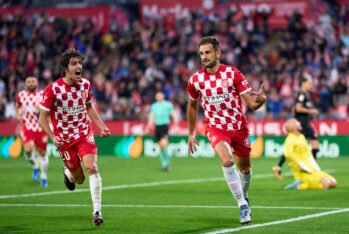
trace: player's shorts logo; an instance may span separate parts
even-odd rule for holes
[[[47,143],[48,142],[48,138],[49,137],[46,136],[42,137],[42,141],[43,143]]]
[[[244,144],[247,146],[251,145],[250,144],[250,138],[251,137],[247,136],[244,141]]]
[[[96,143],[95,142],[94,137],[93,135],[89,135],[87,138],[87,141],[92,144]]]

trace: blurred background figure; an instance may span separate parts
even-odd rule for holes
[[[21,136],[24,148],[24,151],[27,159],[31,164],[33,169],[32,176],[33,181],[38,181],[40,175],[41,181],[41,187],[48,187],[47,176],[47,172],[49,161],[46,151],[48,141],[48,137],[43,130],[39,125],[39,105],[42,99],[43,90],[37,90],[38,83],[38,79],[34,76],[28,76],[25,80],[25,90],[18,92],[16,102],[16,109],[17,117],[18,121],[22,124]]]
[[[154,136],[160,148],[160,157],[162,169],[164,171],[170,171],[170,159],[167,148],[169,143],[168,139],[169,129],[169,124],[172,118],[173,123],[176,128],[178,125],[178,120],[175,112],[172,103],[164,99],[164,92],[158,91],[155,96],[156,101],[151,106],[150,115],[149,113],[148,122],[145,129],[145,134],[149,134],[149,129],[155,125]]]
[[[301,133],[302,127],[299,121],[295,119],[289,119],[285,124],[285,128],[288,134],[284,146],[285,146],[284,153],[287,160],[289,166],[296,181],[292,184],[285,187],[285,189],[296,189],[300,190],[313,189],[327,189],[336,187],[336,181],[333,177],[326,173],[321,170],[314,158],[307,144],[305,136]]]

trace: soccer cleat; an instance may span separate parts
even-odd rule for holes
[[[169,172],[171,169],[170,165],[168,165],[166,166],[161,169],[165,172]]]
[[[95,226],[98,226],[104,222],[101,214],[98,210],[97,213],[96,211],[93,215],[93,221],[92,221]]]
[[[293,183],[288,185],[283,189],[287,190],[291,190],[296,189],[294,190],[298,189],[298,187],[302,182],[298,180]]]
[[[38,169],[33,169],[32,176],[32,180],[34,181],[38,181],[39,179],[39,169],[37,168]]]
[[[49,186],[48,185],[47,179],[41,179],[41,185],[40,183],[41,187],[45,188]]]
[[[248,204],[240,206],[240,223],[243,224],[249,223],[251,220],[250,213],[250,209]]]
[[[63,170],[64,178],[64,183],[68,189],[72,191],[75,190],[75,183],[71,182],[70,181],[64,172],[64,168]]]
[[[281,172],[281,168],[278,166],[273,166],[272,169],[277,180],[281,180],[282,178]]]

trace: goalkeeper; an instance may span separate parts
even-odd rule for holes
[[[292,184],[286,186],[285,189],[296,189],[300,190],[311,189],[327,189],[336,187],[336,181],[333,177],[326,173],[321,170],[317,163],[314,159],[310,150],[308,147],[306,139],[304,135],[300,133],[302,128],[299,122],[295,119],[290,119],[285,123],[284,127],[288,134],[284,146],[284,153],[292,172],[294,177],[297,180]]]

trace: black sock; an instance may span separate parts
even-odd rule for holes
[[[316,161],[317,158],[317,154],[319,151],[319,149],[317,149],[313,148],[312,151],[313,156]]]
[[[278,166],[281,168],[285,161],[285,157],[286,156],[282,155],[278,163]]]

